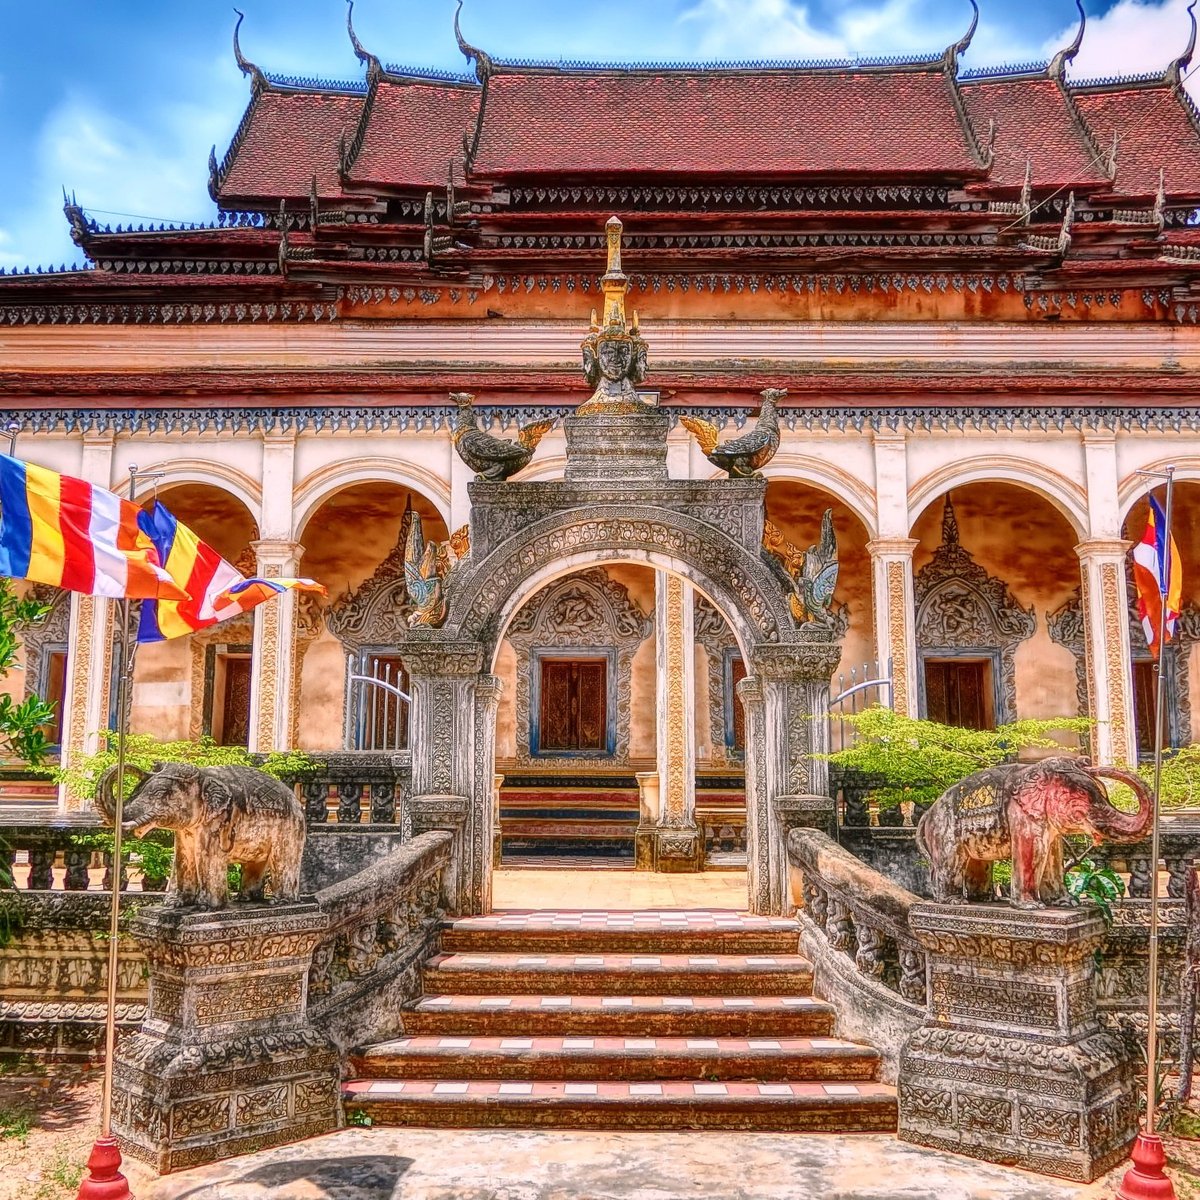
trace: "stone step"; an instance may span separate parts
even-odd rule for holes
[[[412,1036],[373,1046],[351,1056],[350,1070],[356,1076],[369,1079],[519,1079],[660,1081],[665,1080],[833,1080],[854,1081],[874,1079],[879,1059],[877,1050],[837,1038],[529,1037]]]
[[[376,1124],[454,1127],[551,1127],[585,1129],[729,1129],[787,1131],[894,1131],[898,1122],[895,1089],[872,1082],[725,1082],[682,1080],[657,1082],[444,1080],[394,1080],[362,1079],[345,1084],[342,1095],[348,1112],[363,1112]]]
[[[590,910],[568,911],[499,912],[480,917],[463,918],[447,923],[441,944],[445,952],[487,953],[636,954],[731,954],[754,955],[795,954],[799,943],[799,925],[791,918],[757,917],[728,910],[599,912]]]
[[[504,994],[514,993],[698,995],[810,994],[812,981],[812,965],[799,955],[573,954],[491,953],[443,953],[430,960],[425,971],[425,987],[428,992]]]
[[[577,1036],[784,1037],[826,1036],[833,1030],[834,1009],[810,996],[682,996],[638,995],[442,994],[425,996],[403,1015],[405,1028],[410,1034],[448,1036]]]

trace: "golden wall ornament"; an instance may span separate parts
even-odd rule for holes
[[[1120,761],[1125,759],[1128,742],[1129,717],[1126,701],[1126,671],[1122,646],[1121,622],[1127,618],[1127,606],[1121,602],[1120,581],[1120,566],[1113,561],[1100,564],[1102,605],[1104,614],[1105,653],[1104,658],[1107,680],[1109,718],[1114,756]]]
[[[667,743],[667,767],[664,802],[665,824],[678,826],[688,822],[687,805],[687,759],[685,742],[691,735],[686,697],[685,672],[687,668],[684,632],[684,582],[679,576],[673,574],[666,576],[665,628],[663,632],[666,652],[666,706],[665,723]]]
[[[886,563],[888,618],[889,637],[892,655],[892,676],[893,708],[904,715],[910,713],[910,681],[908,675],[909,647],[908,642],[908,612],[905,594],[905,562],[893,559]]]

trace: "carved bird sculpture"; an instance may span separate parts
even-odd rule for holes
[[[419,563],[407,557],[405,561],[405,579],[409,594],[416,607],[408,617],[410,627],[424,626],[437,627],[444,621],[446,614],[446,603],[443,591],[439,544],[431,541],[426,544]]]
[[[465,393],[451,393],[450,398],[459,408],[453,420],[452,436],[457,453],[464,463],[476,472],[476,478],[496,482],[505,480],[528,464],[540,440],[555,423],[557,418],[536,421],[520,428],[517,442],[495,437],[479,429],[473,406],[474,395]]]
[[[725,443],[719,443],[719,429],[710,422],[698,418],[682,417],[682,423],[697,439],[704,454],[714,465],[727,472],[730,478],[757,478],[762,468],[773,458],[778,448],[780,437],[776,405],[778,401],[787,394],[786,389],[768,388],[761,392],[762,402],[758,419],[754,428],[741,436]]]
[[[802,566],[794,579],[796,590],[789,598],[792,615],[799,624],[814,621],[825,625],[834,619],[831,607],[839,570],[837,541],[834,529],[832,509],[826,509],[822,516],[820,541],[805,552]]]

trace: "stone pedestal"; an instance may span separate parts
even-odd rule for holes
[[[566,480],[570,482],[609,480],[654,482],[667,480],[667,438],[670,428],[669,415],[649,408],[646,412],[565,417],[563,421],[567,447]]]
[[[655,833],[660,806],[660,785],[658,771],[636,773],[639,790],[639,822],[635,835],[635,870],[652,871],[654,867]]]
[[[909,912],[909,928],[928,954],[928,999],[925,1023],[903,1046],[899,1071],[899,1137],[910,1142],[1076,1180],[1090,1181],[1124,1159],[1135,1134],[1138,1110],[1132,1070],[1120,1037],[1100,1030],[1095,1007],[1094,954],[1106,939],[1103,918],[1093,909],[1050,909],[1032,912],[1003,907],[919,904]]]
[[[152,908],[133,920],[130,927],[149,961],[150,981],[147,1015],[139,1033],[120,1040],[115,1063],[113,1126],[123,1149],[165,1173],[327,1132],[338,1125],[339,1057],[328,1038],[308,1024],[307,985],[313,950],[329,923],[313,901],[275,906],[238,906],[219,912]]]

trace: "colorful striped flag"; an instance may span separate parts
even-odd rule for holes
[[[167,571],[188,596],[182,600],[147,602],[141,606],[138,642],[155,642],[191,633],[239,615],[287,590],[313,591],[325,595],[327,589],[310,579],[286,578],[268,579],[243,577],[236,568],[200,539],[195,532],[180,522],[157,500],[152,509],[141,514],[141,527],[153,542]]]
[[[67,590],[112,598],[180,598],[186,594],[163,568],[152,540],[138,527],[139,507],[106,489],[0,453],[0,575],[50,584]]]
[[[1132,550],[1133,572],[1137,596],[1137,607],[1148,647],[1155,658],[1160,655],[1159,632],[1165,602],[1165,640],[1169,641],[1173,635],[1181,607],[1182,579],[1181,559],[1173,535],[1170,540],[1168,569],[1167,535],[1165,515],[1153,495],[1148,495],[1149,511],[1146,529],[1141,540]]]

